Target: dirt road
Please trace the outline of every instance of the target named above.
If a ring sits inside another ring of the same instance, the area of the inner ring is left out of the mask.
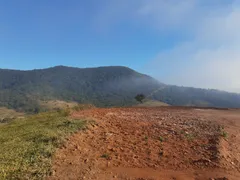
[[[169,107],[159,107],[157,108],[127,108],[93,109],[76,112],[71,115],[75,118],[87,118],[94,121],[87,130],[78,133],[72,136],[66,144],[60,149],[57,152],[53,162],[53,175],[47,179],[55,180],[60,179],[112,180],[110,179],[129,180],[199,180],[211,179],[222,180],[226,179],[235,180],[240,180],[240,110],[223,110]]]

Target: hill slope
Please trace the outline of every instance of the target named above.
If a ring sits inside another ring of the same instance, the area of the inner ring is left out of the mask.
[[[133,97],[138,93],[143,93],[147,94],[162,85],[161,84],[149,76],[138,73],[126,67],[111,67],[89,68],[84,69],[60,66],[41,70],[24,71],[10,70],[0,70],[0,106],[5,106],[17,109],[30,110],[34,110],[39,104],[39,100],[44,101],[57,99],[67,101],[75,101],[81,103],[91,103],[100,106],[116,106],[131,105],[136,103]]]
[[[154,99],[159,100],[168,104],[178,106],[192,106],[209,107],[230,108],[239,108],[240,106],[240,94],[224,92],[225,91],[213,90],[212,89],[208,90],[204,89],[187,87],[169,86],[164,86],[166,87],[162,88],[151,96]]]
[[[116,66],[110,67],[88,68],[76,68],[60,66],[39,70],[24,71],[0,69],[0,106],[4,106],[20,110],[29,111],[38,111],[39,106],[44,102],[52,100],[73,101],[80,103],[91,103],[97,106],[105,107],[116,106],[128,106],[136,104],[134,97],[137,93],[143,93],[152,99],[161,101],[171,105],[182,105],[205,106],[228,107],[240,107],[240,95],[213,90],[209,90],[171,86],[165,85],[146,75],[137,72],[126,67]]]

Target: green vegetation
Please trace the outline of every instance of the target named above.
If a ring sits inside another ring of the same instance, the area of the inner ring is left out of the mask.
[[[104,154],[100,156],[102,157],[100,158],[103,158],[109,160],[110,158],[109,154]]]
[[[57,105],[69,105],[60,102],[67,102],[72,104],[72,102],[82,104],[92,104],[101,107],[124,106],[130,106],[138,104],[134,98],[139,93],[145,94],[148,99],[152,99],[154,101],[159,101],[171,105],[202,106],[227,107],[231,108],[240,107],[240,95],[237,94],[214,90],[208,90],[193,88],[165,85],[146,75],[137,72],[126,67],[111,67],[89,68],[84,69],[60,66],[41,70],[24,71],[0,69],[0,106],[6,107],[20,111],[32,113],[36,113],[45,111],[54,106],[56,100],[58,101]],[[137,98],[140,103],[143,99]]]
[[[140,89],[142,93],[147,94],[157,89],[160,83],[148,76],[144,75],[125,67],[112,67],[90,68],[83,69],[60,66],[42,70],[23,71],[13,70],[0,70],[0,106],[2,106],[27,112],[34,113],[45,111],[48,107],[49,103],[44,102],[52,102],[56,100],[60,101],[75,102],[82,104],[93,104],[96,106],[104,107],[119,106],[128,106],[135,105],[136,103],[133,97],[137,94]]]
[[[228,137],[228,133],[225,131],[224,126],[219,126],[219,130],[220,136],[224,137],[222,138],[227,138]]]
[[[135,96],[135,100],[141,103],[143,103],[144,98],[145,100],[145,95],[141,94],[139,94]]]
[[[191,141],[196,137],[192,134],[185,133],[185,138],[186,136],[187,140]]]
[[[221,136],[225,138],[229,137],[228,136],[228,133],[227,132],[223,130],[221,133]]]
[[[165,141],[164,137],[160,136],[159,139],[160,142],[164,142]]]
[[[86,123],[85,121],[79,120],[73,120],[68,118],[69,110],[60,110],[57,112],[48,112],[42,113],[35,115],[28,116],[21,119],[15,120],[7,124],[2,124],[0,127],[0,179],[43,179],[47,175],[51,174],[51,158],[57,147],[61,146],[67,136],[68,136],[72,133],[84,128]]]

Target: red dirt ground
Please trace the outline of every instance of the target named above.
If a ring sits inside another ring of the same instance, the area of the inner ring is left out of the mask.
[[[86,118],[96,122],[90,122],[87,130],[74,134],[64,146],[58,150],[53,161],[53,175],[46,179],[53,180],[75,179],[98,180],[109,180],[113,179],[126,180],[206,180],[212,179],[217,180],[240,180],[240,110],[227,110],[205,109],[173,107],[160,107],[156,108],[122,108],[100,109],[96,108],[73,113],[72,117],[81,119]]]

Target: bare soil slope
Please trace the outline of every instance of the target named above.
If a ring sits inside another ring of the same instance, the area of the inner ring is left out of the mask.
[[[88,130],[78,133],[71,137],[66,145],[58,150],[54,159],[53,174],[49,179],[65,179],[108,180],[112,179],[155,180],[200,180],[211,179],[222,180],[227,179],[236,180],[240,179],[240,110],[222,110],[172,107],[159,107],[157,108],[123,108],[101,109],[93,109],[81,111],[71,114],[75,118],[86,118],[93,119],[97,122],[89,126]]]

